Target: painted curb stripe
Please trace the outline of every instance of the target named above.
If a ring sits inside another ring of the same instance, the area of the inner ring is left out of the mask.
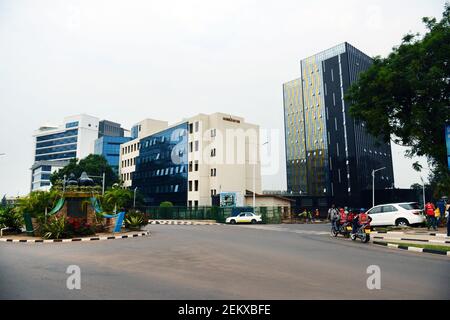
[[[144,233],[140,233],[120,236],[98,237],[88,238],[84,238],[62,239],[55,239],[49,240],[39,239],[35,240],[21,239],[12,239],[4,238],[0,239],[1,242],[24,243],[61,243],[74,242],[93,241],[110,240],[121,239],[141,237],[150,235],[150,232],[142,232]]]
[[[425,248],[411,247],[394,244],[385,242],[373,241],[372,243],[376,245],[386,246],[387,247],[399,249],[416,252],[425,253],[444,255],[450,256],[450,251],[445,251],[430,249]]]

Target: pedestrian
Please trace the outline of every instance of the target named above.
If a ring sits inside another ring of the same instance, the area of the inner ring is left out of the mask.
[[[333,221],[332,220],[332,218],[336,211],[338,214],[338,211],[336,207],[335,208],[335,204],[333,204],[332,203],[331,208],[329,208],[327,216],[327,220]]]
[[[446,209],[445,218],[446,216],[447,222],[447,236],[450,237],[450,202],[447,202]]]
[[[436,204],[436,210],[438,207],[439,211],[439,215],[436,220],[436,225],[439,226],[444,218],[445,218],[446,204],[447,200],[446,197],[442,197]]]
[[[431,229],[429,228],[433,228],[434,230],[438,229],[436,227],[435,209],[435,206],[431,202],[427,202],[425,206],[425,211],[427,219],[427,227],[429,231]]]
[[[315,210],[315,217],[314,218],[316,221],[319,220],[320,216],[320,212],[318,208]]]
[[[435,212],[435,226],[438,227],[439,227],[441,215],[441,213],[440,209],[437,205],[434,212]]]

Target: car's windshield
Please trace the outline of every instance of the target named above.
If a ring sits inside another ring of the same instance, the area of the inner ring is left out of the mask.
[[[400,204],[398,205],[404,209],[409,210],[414,210],[421,209],[420,205],[418,204],[420,203],[406,203],[404,204]]]

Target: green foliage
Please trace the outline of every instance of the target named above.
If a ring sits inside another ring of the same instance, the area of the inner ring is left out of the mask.
[[[23,215],[12,207],[5,207],[0,209],[0,227],[6,227],[11,229],[17,232],[20,232],[23,225],[24,225],[23,216]]]
[[[139,229],[143,226],[147,225],[148,223],[148,219],[145,215],[145,214],[137,210],[132,210],[127,213],[124,221],[125,223],[125,227],[131,229]]]
[[[53,190],[48,192],[46,191],[36,191],[32,192],[27,196],[19,199],[17,204],[16,209],[20,214],[29,213],[32,217],[36,218],[43,217],[45,214],[46,208],[48,212],[53,208],[57,200],[62,196],[60,192]]]
[[[353,117],[364,122],[369,132],[388,141],[393,136],[394,142],[411,148],[407,156],[427,156],[431,165],[443,167],[447,165],[444,128],[450,117],[450,17],[450,5],[446,4],[442,20],[438,22],[433,18],[423,18],[428,31],[422,38],[417,35],[409,34],[404,37],[402,43],[386,58],[376,57],[373,64],[366,72],[361,74],[359,80],[349,89],[346,99],[352,102],[350,112]],[[420,166],[415,166],[415,170],[420,170]]]
[[[61,185],[64,178],[64,174],[68,178],[70,174],[74,174],[77,179],[80,177],[83,172],[85,172],[91,176],[97,176],[101,177],[105,172],[105,186],[110,188],[113,184],[118,182],[118,178],[114,171],[103,156],[91,154],[85,158],[80,160],[74,159],[70,160],[69,164],[63,168],[52,174],[50,179],[53,186]],[[102,178],[93,178],[97,185],[102,185]]]
[[[159,212],[161,218],[166,219],[171,219],[173,215],[173,205],[172,203],[168,201],[165,201],[160,203],[160,207]]]
[[[168,201],[163,201],[165,202],[161,202],[160,207],[164,208],[173,207],[173,204],[172,203]]]
[[[110,212],[116,208],[117,210],[130,208],[133,206],[134,192],[128,189],[117,188],[113,188],[107,191],[106,191],[104,196],[99,199],[102,201],[103,208],[105,211]]]
[[[66,222],[65,217],[63,216],[57,217],[59,216],[54,216],[50,218],[49,218],[47,222],[41,225],[41,233],[45,239],[59,239],[63,238],[65,234]]]

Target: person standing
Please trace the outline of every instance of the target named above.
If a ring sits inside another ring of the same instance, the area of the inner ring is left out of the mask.
[[[327,218],[331,221],[332,227],[336,230],[338,229],[337,222],[339,219],[339,212],[337,208],[336,209],[335,204],[332,204],[331,208],[328,210],[328,214]]]
[[[448,202],[447,201],[446,210],[445,216],[447,220],[447,237],[450,237],[450,203]]]
[[[425,211],[427,218],[427,222],[428,226],[427,227],[429,231],[431,227],[435,230],[438,228],[436,228],[435,217],[435,207],[431,202],[427,202],[425,206]]]

